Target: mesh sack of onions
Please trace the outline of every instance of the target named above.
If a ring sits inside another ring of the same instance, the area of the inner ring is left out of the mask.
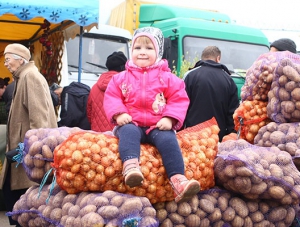
[[[275,122],[279,123],[300,122],[300,56],[289,52],[290,56],[280,60],[278,66],[276,70],[276,76],[273,81],[268,96],[267,114],[270,119]]]
[[[297,210],[299,209],[299,205],[283,205],[271,200],[264,200],[243,198],[236,194],[227,190],[218,188],[212,188],[212,189],[201,191],[188,202],[184,202],[178,204],[174,201],[170,201],[159,203],[153,205],[156,210],[157,216],[161,226],[183,226],[187,227],[212,226],[220,227],[233,226],[268,226],[272,227],[279,226],[290,226],[297,215]]]
[[[80,131],[81,129],[76,127],[72,128],[66,127],[60,127],[58,128],[46,128],[32,129],[27,131],[25,135],[24,142],[24,148],[22,154],[22,164],[25,170],[27,175],[30,180],[37,183],[41,183],[44,176],[51,168],[51,162],[53,162],[53,152],[55,147],[67,139],[70,134]],[[53,173],[50,174],[47,180],[49,183],[52,181]]]
[[[240,139],[235,141],[231,140],[224,142],[219,145],[219,151],[215,161],[214,171],[217,185],[250,199],[270,199],[278,202],[284,205],[299,204],[300,192],[300,174],[293,162],[291,155],[285,151],[281,151],[278,147],[262,147],[253,145],[244,140]]]
[[[48,191],[51,186],[49,185],[41,190],[37,186],[33,186],[26,191],[15,204],[11,212],[5,214],[10,216],[15,220],[23,227],[97,227],[135,226],[152,227],[157,227],[159,223],[156,217],[156,211],[146,197],[138,197],[111,191],[106,191],[102,193],[90,192],[83,192],[76,194],[70,194],[56,186],[53,191],[52,195],[48,198]]]
[[[270,122],[271,120],[268,118],[267,113],[267,109],[266,107],[268,103],[267,102],[255,100],[251,101],[246,100],[246,101],[241,102],[239,106],[235,111],[233,115],[234,125],[235,125],[235,129],[238,133],[238,138],[240,139],[244,139],[249,142],[253,144],[255,136],[256,136],[260,128],[264,126]]]
[[[122,173],[122,162],[119,156],[118,149],[118,140],[116,137],[97,132],[87,131],[81,131],[70,136],[54,150],[54,161],[52,164],[55,174],[57,184],[69,193],[76,193],[84,191],[97,191],[102,192],[108,190],[140,196],[145,196],[153,203],[164,201],[169,201],[174,199],[173,190],[170,184],[165,171],[160,154],[154,146],[147,144],[142,144],[141,149],[140,164],[141,170],[145,178],[142,185],[137,187],[131,188],[124,184]],[[185,174],[188,179],[192,178],[200,182],[202,191],[214,186],[214,175],[213,171],[214,159],[217,153],[217,149],[219,128],[214,118],[210,120],[181,131],[177,134],[177,138],[182,151],[185,167]]]

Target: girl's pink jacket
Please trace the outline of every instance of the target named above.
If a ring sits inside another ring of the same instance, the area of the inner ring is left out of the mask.
[[[184,121],[189,103],[189,99],[186,92],[184,81],[171,73],[166,60],[162,60],[154,65],[146,68],[140,68],[134,65],[130,59],[126,64],[126,70],[118,74],[114,75],[108,85],[104,99],[104,109],[109,120],[114,124],[117,124],[113,118],[116,115],[123,113],[127,113],[132,116],[133,122],[139,126],[144,127],[155,127],[156,123],[163,117],[170,117],[174,119],[173,127],[174,131],[180,129]]]

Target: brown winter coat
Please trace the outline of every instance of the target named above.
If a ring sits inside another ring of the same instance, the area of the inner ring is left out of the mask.
[[[53,128],[57,127],[57,119],[51,97],[49,87],[45,78],[38,70],[32,61],[27,64],[23,65],[13,73],[13,77],[16,82],[10,111],[7,124],[7,151],[11,150],[17,147],[20,142],[24,142],[25,133],[30,129],[41,128]],[[35,184],[29,180],[24,170],[24,168],[21,163],[16,169],[16,163],[13,163],[11,167],[11,189],[14,190],[27,188]],[[0,186],[3,187],[4,180],[6,176],[7,165],[6,159],[0,177]]]

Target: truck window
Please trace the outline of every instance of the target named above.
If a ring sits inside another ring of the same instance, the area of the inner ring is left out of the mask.
[[[222,53],[221,59],[221,63],[233,67],[233,69],[240,69],[247,70],[260,55],[269,51],[268,47],[266,46],[247,43],[236,42],[223,40],[212,39],[208,39],[197,37],[190,37],[186,36],[183,40],[183,48],[184,58],[186,61],[193,62],[200,60],[203,49],[208,46],[214,45],[219,47]]]
[[[106,39],[94,36],[83,36],[82,43],[82,64],[81,82],[90,86],[91,87],[97,80],[100,75],[107,70],[105,65],[107,57],[108,56],[115,51],[121,51],[128,57],[128,43],[124,42],[119,42],[113,39]],[[78,71],[79,41],[79,37],[75,37],[74,39],[68,41],[66,45],[67,47],[68,69],[69,75],[68,82],[70,83],[73,81],[78,81]]]

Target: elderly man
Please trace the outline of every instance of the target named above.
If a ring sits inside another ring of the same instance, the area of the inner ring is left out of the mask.
[[[14,43],[6,46],[4,53],[4,64],[11,73],[15,81],[15,87],[7,124],[7,151],[11,150],[16,148],[20,142],[24,142],[25,133],[30,129],[41,128],[53,128],[57,127],[57,120],[50,93],[48,84],[44,76],[38,70],[33,61],[29,61],[31,57],[29,49],[20,44]],[[16,169],[16,164],[8,164],[5,160],[0,180],[4,195],[5,203],[7,211],[12,211],[14,203],[24,194],[29,187],[35,184],[29,180],[22,165],[19,165]],[[15,221],[14,221],[9,217],[11,225],[21,226]]]

